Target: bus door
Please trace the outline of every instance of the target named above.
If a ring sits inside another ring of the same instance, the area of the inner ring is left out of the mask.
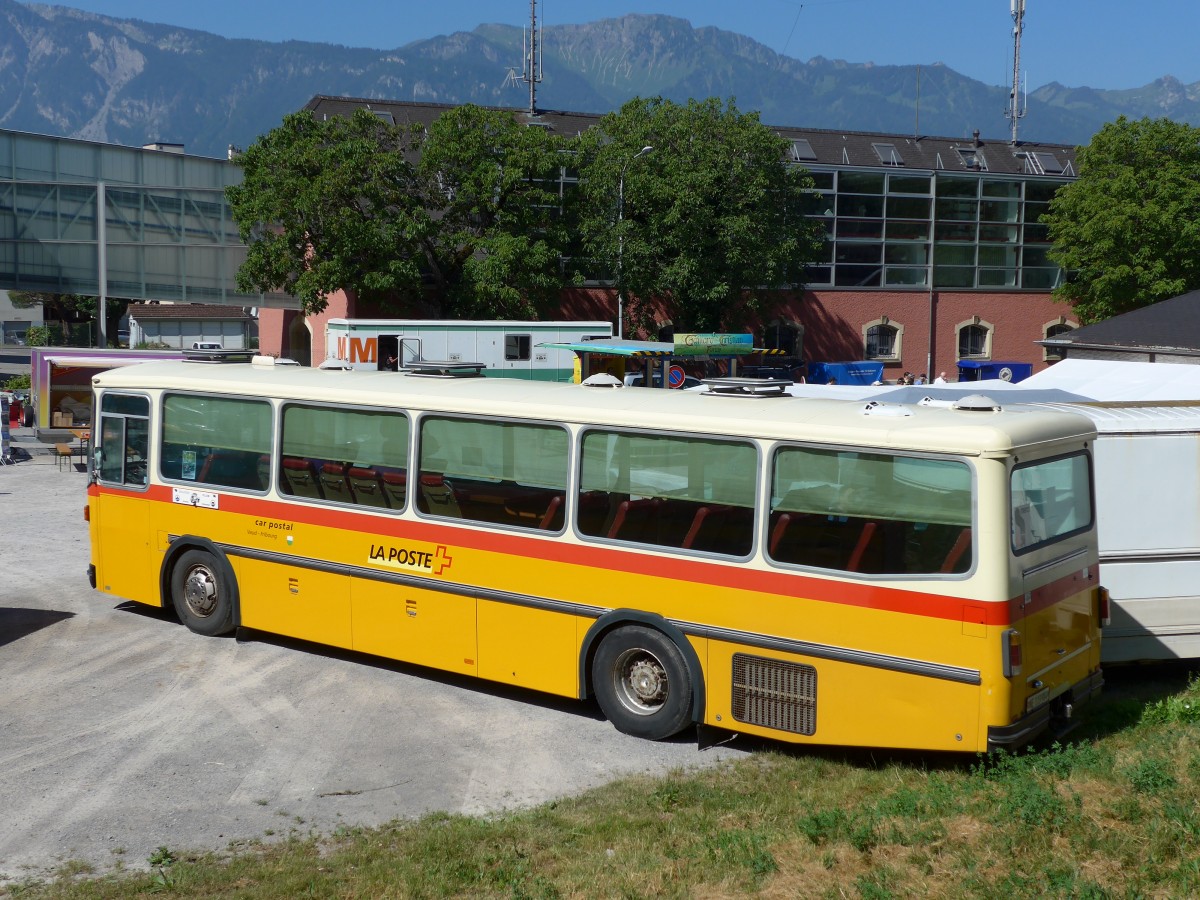
[[[93,428],[93,477],[98,490],[93,490],[90,510],[93,545],[99,549],[94,562],[97,567],[97,587],[106,592],[149,603],[159,603],[157,582],[159,567],[153,553],[148,495],[149,400],[146,396],[104,393],[99,403],[99,420]]]
[[[1024,701],[1027,713],[1055,700],[1074,684],[1084,681],[1098,664],[1099,654],[1095,601],[1099,581],[1098,564],[1089,537],[1094,527],[1090,459],[1082,452],[1017,465],[1011,476],[1012,545],[1021,573],[1023,591],[1011,618],[1019,648],[1007,647],[1009,662],[1018,665],[1025,685]]]

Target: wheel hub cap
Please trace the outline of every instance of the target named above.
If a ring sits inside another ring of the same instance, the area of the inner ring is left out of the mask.
[[[215,580],[211,572],[204,569],[195,569],[188,575],[185,585],[184,596],[189,609],[197,616],[206,617],[212,614],[217,604],[217,594]]]

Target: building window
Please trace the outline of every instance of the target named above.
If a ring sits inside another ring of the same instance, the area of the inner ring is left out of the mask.
[[[899,362],[902,355],[901,351],[903,326],[889,320],[887,315],[864,326],[864,359]]]
[[[1077,323],[1067,320],[1064,316],[1043,325],[1044,339],[1052,339],[1062,337],[1079,327]],[[1057,361],[1063,358],[1062,348],[1049,346],[1043,348],[1043,359],[1047,361]]]
[[[903,166],[904,162],[903,158],[894,143],[874,142],[872,146],[878,159],[882,164],[890,166]]]
[[[977,316],[971,321],[961,324],[957,327],[958,341],[958,359],[985,359],[990,358],[991,352],[990,344],[993,327],[990,323],[983,322]]]
[[[809,141],[803,138],[794,138],[791,142],[791,159],[796,162],[815,161],[817,156]]]

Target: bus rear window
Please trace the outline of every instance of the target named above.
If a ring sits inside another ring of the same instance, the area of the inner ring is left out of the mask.
[[[1024,553],[1089,529],[1093,520],[1090,464],[1086,454],[1079,454],[1040,461],[1015,468],[1011,477],[1012,543],[1014,553]]]

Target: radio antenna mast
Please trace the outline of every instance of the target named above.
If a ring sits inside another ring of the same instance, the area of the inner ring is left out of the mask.
[[[1011,121],[1011,141],[1014,146],[1018,143],[1018,121],[1026,114],[1027,104],[1022,102],[1020,90],[1020,47],[1025,9],[1025,0],[1010,0],[1010,9],[1014,24],[1013,32],[1014,42],[1012,85],[1009,101],[1005,114]]]
[[[537,0],[530,0],[531,14],[531,22],[527,37],[523,44],[524,53],[522,79],[529,85],[529,115],[533,116],[537,115],[536,90],[538,85],[542,80],[542,57],[538,37],[539,33],[537,22]]]

